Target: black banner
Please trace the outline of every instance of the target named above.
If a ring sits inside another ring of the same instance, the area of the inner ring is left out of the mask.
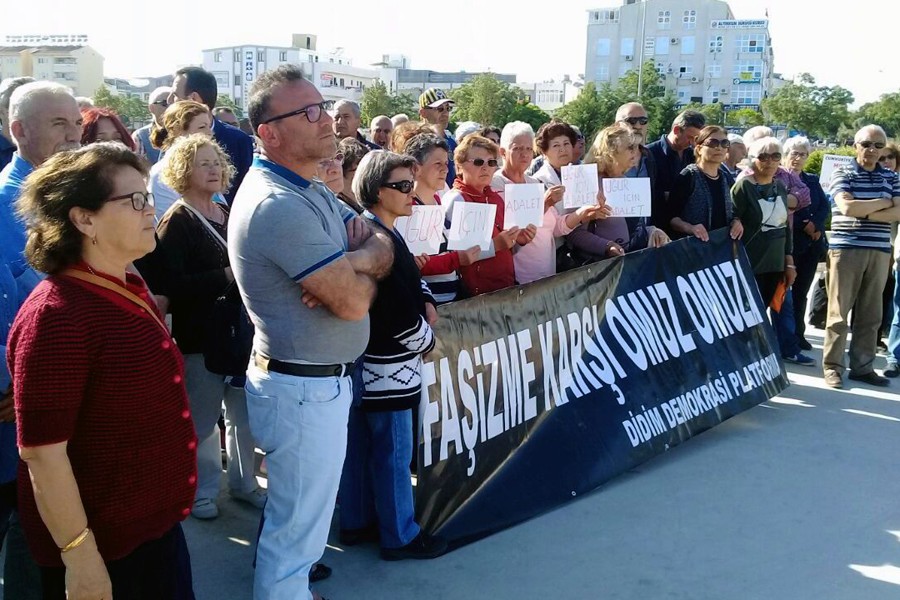
[[[712,233],[707,244],[693,238],[671,243],[664,248],[625,255],[531,284],[443,306],[436,330],[437,346],[424,363],[416,498],[417,520],[427,532],[441,534],[455,544],[469,542],[527,519],[594,489],[619,474],[778,394],[788,386],[775,335],[768,321],[743,246],[730,240],[725,229]]]

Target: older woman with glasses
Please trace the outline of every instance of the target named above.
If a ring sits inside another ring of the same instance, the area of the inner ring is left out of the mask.
[[[382,150],[366,154],[360,165],[353,183],[355,194],[366,209],[364,216],[374,228],[390,236],[394,245],[394,262],[390,274],[378,283],[378,294],[369,312],[371,331],[364,357],[364,386],[361,409],[352,409],[347,460],[341,496],[341,528],[346,532],[360,532],[377,526],[382,558],[388,560],[435,558],[447,550],[447,542],[426,533],[415,523],[413,492],[409,476],[409,467],[413,454],[413,410],[418,404],[421,392],[422,357],[434,347],[434,335],[426,316],[426,307],[435,303],[422,283],[418,268],[404,241],[395,228],[397,218],[412,215],[415,159]]]
[[[708,241],[710,231],[729,226],[732,239],[740,239],[743,231],[741,221],[734,214],[729,183],[722,166],[731,145],[726,130],[717,126],[707,126],[700,131],[695,146],[696,163],[686,167],[677,178],[669,198],[670,222],[673,231],[683,236],[692,236],[703,241]]]
[[[180,523],[189,514],[196,484],[196,438],[185,388],[183,359],[141,278],[127,271],[130,264],[155,248],[153,196],[145,189],[146,163],[120,144],[100,143],[52,156],[29,177],[17,206],[29,229],[25,256],[34,268],[49,275],[25,301],[13,325],[8,344],[22,466],[19,471],[19,511],[30,549],[42,572],[43,598],[177,598],[192,594],[177,583],[186,575],[177,558],[188,556]]]
[[[517,284],[512,250],[516,245],[524,246],[534,239],[538,228],[532,225],[525,229],[514,227],[504,230],[505,202],[491,187],[492,179],[499,165],[499,149],[496,144],[477,134],[468,135],[455,150],[455,161],[459,171],[452,190],[442,198],[446,211],[448,225],[452,225],[453,206],[454,202],[467,202],[496,205],[491,247],[481,252],[482,259],[472,265],[460,267],[460,274],[467,293],[474,296],[503,289]]]
[[[788,222],[787,188],[775,178],[782,158],[782,144],[774,137],[764,137],[751,143],[748,152],[750,167],[732,188],[732,197],[734,204],[734,215],[743,223],[743,234],[742,239],[758,285],[764,306],[771,304],[779,284],[783,281],[790,287],[797,276],[792,254],[792,230]]]

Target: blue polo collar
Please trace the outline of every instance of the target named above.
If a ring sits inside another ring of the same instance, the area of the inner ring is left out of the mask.
[[[266,159],[256,156],[253,161],[253,166],[269,171],[283,178],[302,189],[308,188],[311,184],[309,181],[287,168],[283,166]]]

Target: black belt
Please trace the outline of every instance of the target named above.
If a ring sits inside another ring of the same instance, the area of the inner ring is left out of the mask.
[[[253,356],[253,363],[263,371],[269,371],[289,375],[301,377],[343,377],[352,375],[355,367],[355,363],[338,364],[328,365],[316,365],[291,363],[269,358],[254,351]]]

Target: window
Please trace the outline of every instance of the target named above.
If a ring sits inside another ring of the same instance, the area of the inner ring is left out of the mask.
[[[241,54],[239,50],[235,50],[234,52],[233,50],[233,62],[237,63],[241,62]]]
[[[690,94],[690,88],[680,87],[677,91],[677,98],[679,104],[686,104],[689,102]]]
[[[609,81],[610,76],[609,75],[609,65],[604,64],[596,66],[596,81]]]
[[[279,61],[284,62],[288,61],[287,60],[287,52],[285,51],[281,51],[279,54]]]
[[[668,55],[669,51],[670,37],[657,37],[655,43],[655,51],[657,55]]]
[[[742,35],[737,38],[737,51],[740,53],[762,53],[765,45],[765,34],[759,33],[752,34],[746,34]]]
[[[218,63],[222,62],[222,58],[223,54],[222,52],[215,52],[214,55],[214,62]]]
[[[657,63],[655,65],[656,70],[659,75],[664,77],[667,73],[667,67],[664,65]]]
[[[759,106],[761,99],[761,87],[756,85],[737,85],[732,88],[732,104],[747,106]]]
[[[762,63],[753,61],[749,62],[739,62],[735,64],[733,72],[733,78],[740,81],[745,81],[760,82],[762,75]]]
[[[720,92],[717,88],[716,90],[712,90],[710,93],[710,103],[714,104],[719,102],[719,98]]]
[[[693,75],[693,65],[683,65],[679,67],[678,75],[679,73],[679,78],[685,78],[690,79]]]
[[[683,13],[683,25],[684,29],[695,29],[697,20],[697,10],[685,10]]]
[[[621,78],[625,76],[630,70],[632,70],[630,65],[626,63],[620,63],[619,68],[619,78]]]
[[[722,53],[724,44],[723,36],[717,36],[710,39],[709,48],[710,53]]]
[[[620,56],[633,56],[635,53],[635,42],[634,38],[622,38],[620,45]]]
[[[257,62],[264,62],[265,60],[265,52],[263,51],[258,51],[257,54]]]
[[[609,38],[601,38],[597,40],[596,49],[596,56],[609,56],[611,43]]]
[[[615,24],[619,22],[619,9],[612,9],[610,10],[605,10],[595,11],[593,15],[595,23],[602,24]]]
[[[48,62],[48,59],[44,58],[39,58],[37,62],[39,63],[37,64],[44,64]]]
[[[235,74],[233,77],[233,84],[236,88],[237,87],[242,85],[241,80],[241,78],[239,74]]]
[[[718,78],[722,76],[722,64],[709,64],[709,62],[706,66],[708,74],[710,78]]]
[[[342,88],[345,86],[345,82],[344,78],[341,78],[339,83]]]
[[[658,29],[671,29],[671,10],[658,11]]]
[[[695,36],[684,36],[681,40],[681,53],[684,55],[693,55],[695,52]]]

